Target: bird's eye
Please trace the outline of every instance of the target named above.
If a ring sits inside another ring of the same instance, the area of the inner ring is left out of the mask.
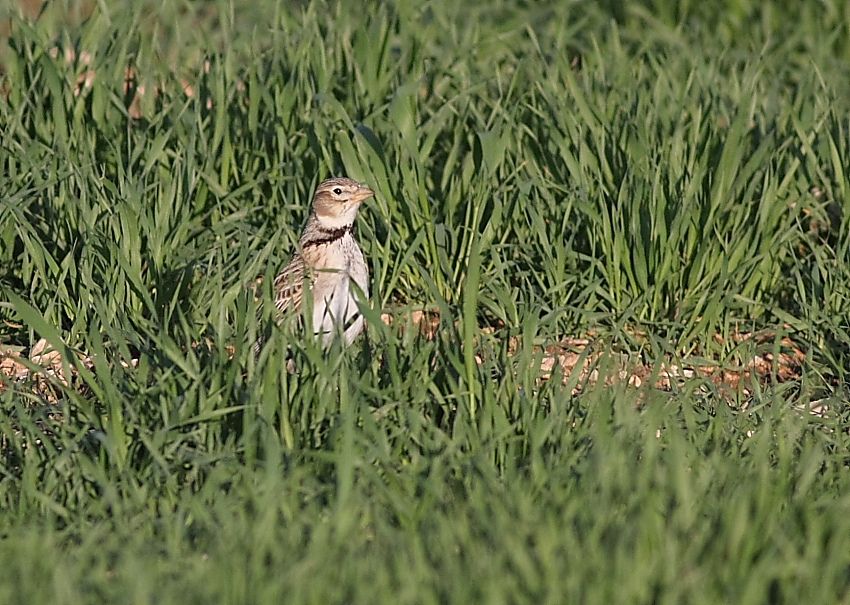
[[[333,193],[338,196],[342,194],[342,189],[338,187],[333,189]]]

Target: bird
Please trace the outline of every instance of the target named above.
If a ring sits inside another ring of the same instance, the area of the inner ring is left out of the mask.
[[[368,285],[369,273],[367,264],[355,237],[355,220],[362,203],[376,194],[368,185],[343,177],[333,177],[320,182],[314,193],[311,212],[300,238],[298,248],[287,265],[276,277],[273,284],[274,302],[279,318],[288,313],[299,313],[306,297],[311,297],[312,307],[311,315],[313,332],[327,349],[339,334],[346,345],[350,345],[364,329],[364,320],[358,309],[358,302],[366,302],[369,294]]]

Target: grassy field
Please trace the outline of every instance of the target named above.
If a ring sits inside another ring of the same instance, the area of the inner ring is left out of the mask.
[[[30,376],[0,385],[0,603],[659,603],[850,603],[850,5],[841,1],[767,3],[754,0],[597,2],[110,2],[53,2],[36,18],[1,3],[0,93],[0,345]],[[378,192],[357,223],[373,277],[368,332],[352,349],[324,351],[259,312],[251,290],[257,276],[272,277],[294,248],[316,182],[332,173],[363,179]],[[53,375],[25,358],[40,338],[57,351]],[[412,312],[424,310],[439,324],[426,336],[411,326]],[[271,335],[259,358],[250,349],[263,330]],[[284,371],[288,347],[299,370]]]

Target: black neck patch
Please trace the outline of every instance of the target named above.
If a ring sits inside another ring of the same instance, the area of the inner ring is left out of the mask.
[[[309,240],[302,245],[302,248],[324,245],[337,241],[347,234],[353,234],[353,224],[343,227],[332,229],[318,228],[319,235],[314,239]]]

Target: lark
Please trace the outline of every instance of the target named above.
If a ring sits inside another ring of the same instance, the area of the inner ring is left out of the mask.
[[[300,239],[298,249],[289,263],[276,278],[274,284],[275,305],[280,313],[300,312],[306,296],[312,299],[312,329],[326,347],[340,334],[347,346],[363,331],[364,321],[356,304],[368,298],[368,267],[354,234],[354,225],[359,208],[364,201],[374,196],[374,190],[349,178],[329,178],[318,185],[313,198],[311,213]]]

